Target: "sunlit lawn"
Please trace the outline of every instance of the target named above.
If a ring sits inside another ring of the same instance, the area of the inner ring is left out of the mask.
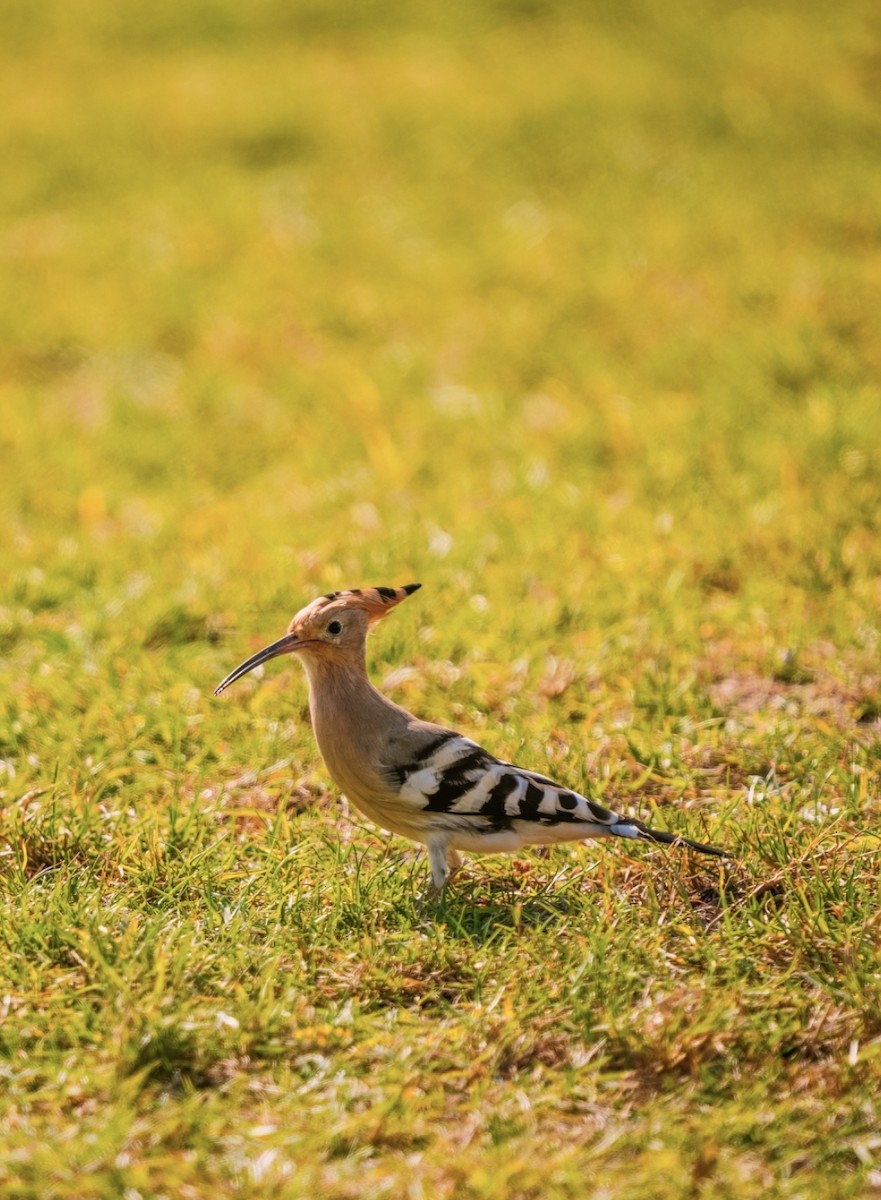
[[[874,5],[428,4],[189,0],[122,9],[99,0],[53,0],[0,15],[0,649],[0,1194],[12,1198],[490,1198],[861,1197],[881,1193],[881,982],[879,904],[881,377],[881,43]],[[438,906],[424,902],[424,858],[346,810],[316,755],[297,664],[277,662],[215,700],[212,687],[248,653],[281,634],[292,612],[329,587],[424,583],[370,641],[373,678],[398,702],[652,823],[728,847],[732,864],[641,847],[589,845],[472,862]]]

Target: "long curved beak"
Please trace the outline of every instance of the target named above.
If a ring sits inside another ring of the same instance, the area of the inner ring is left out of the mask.
[[[275,657],[294,651],[308,643],[293,633],[288,633],[278,640],[264,648],[242,663],[229,674],[225,678],[214,690],[214,694],[218,695],[230,685],[255,668]]]

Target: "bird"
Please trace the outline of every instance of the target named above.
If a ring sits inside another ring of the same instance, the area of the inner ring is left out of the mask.
[[[426,846],[430,869],[429,892],[437,897],[463,862],[460,853],[515,852],[526,846],[608,837],[679,846],[707,855],[730,857],[723,849],[649,827],[639,819],[619,814],[540,773],[500,759],[455,730],[416,717],[384,696],[369,680],[366,664],[366,634],[391,611],[422,586],[413,583],[398,587],[368,587],[327,593],[311,602],[293,617],[285,634],[241,663],[215,688],[215,696],[255,668],[279,656],[293,653],[302,661],[308,679],[310,717],[317,744],[333,782],[366,817],[384,829]]]

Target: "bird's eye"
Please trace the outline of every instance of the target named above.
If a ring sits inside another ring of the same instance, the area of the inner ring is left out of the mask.
[[[340,621],[336,620],[332,620],[327,626],[327,633],[333,636],[339,634],[342,630],[342,625]]]

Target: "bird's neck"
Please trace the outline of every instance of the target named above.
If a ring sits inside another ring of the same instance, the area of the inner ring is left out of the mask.
[[[369,778],[370,768],[365,772],[365,764],[377,765],[382,762],[387,741],[410,719],[410,715],[383,696],[370,682],[364,661],[359,659],[330,660],[302,655],[309,682],[309,703],[313,730],[322,756],[335,783],[357,802],[359,789],[376,787],[377,780]]]
[[[309,683],[311,712],[326,712],[344,724],[366,708],[372,712],[377,703],[382,707],[391,706],[369,681],[364,660],[353,657],[331,659],[303,654],[303,660]]]

